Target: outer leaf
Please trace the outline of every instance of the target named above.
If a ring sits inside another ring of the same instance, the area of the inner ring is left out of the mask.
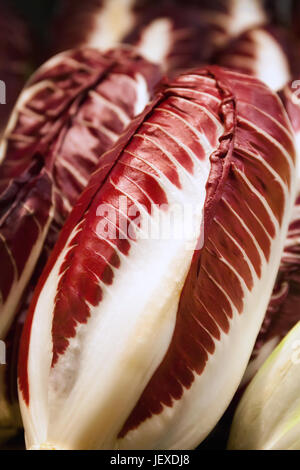
[[[296,323],[300,320],[300,192],[299,188],[300,184],[300,167],[298,163],[298,191],[290,222],[284,250],[271,299],[266,314],[264,321],[254,347],[249,364],[241,385],[247,384],[257,371],[271,352]],[[297,153],[300,155],[300,116],[299,83],[296,81],[292,81],[280,92],[280,96],[287,111],[295,133]]]
[[[135,123],[114,149],[106,154],[67,222],[36,289],[24,330],[20,353],[19,376],[20,398],[28,448],[52,448],[83,449],[106,448],[178,449],[193,448],[207,435],[223,413],[237,388],[247,364],[269,300],[278,267],[295,194],[295,155],[293,135],[281,102],[264,84],[250,77],[213,67],[180,76],[171,83],[156,103]],[[196,230],[187,250],[185,237],[152,238],[129,236],[128,229],[132,224],[144,232],[147,227],[155,228],[157,211],[164,221],[169,217],[174,204],[190,204],[193,216],[188,223],[179,218],[179,226]],[[140,215],[137,220],[118,205],[118,196],[125,196],[128,206]],[[110,229],[123,236],[111,237],[102,232],[103,223]],[[115,209],[107,214],[100,214],[104,205]]]
[[[52,29],[52,35],[50,43],[50,52],[55,53],[85,45],[106,50],[118,45],[122,40],[135,25],[136,21],[136,8],[140,4],[143,6],[153,2],[134,0],[86,0],[84,4],[79,0],[61,0],[57,12]],[[62,31],[58,35],[57,31]]]
[[[265,0],[189,0],[189,4],[197,5],[202,11],[202,16],[207,23],[215,26],[219,32],[218,39],[218,44],[224,47],[224,43],[229,39],[240,34],[247,29],[261,25],[267,22],[269,13],[265,8]],[[180,0],[176,0],[181,4],[184,3]]]
[[[270,26],[260,26],[246,31],[236,38],[220,52],[216,58],[216,63],[254,76],[261,80],[269,86],[275,91],[279,91],[291,80],[294,75],[298,76],[300,64],[298,56],[298,48],[295,44],[295,38],[285,30],[278,27]]]
[[[196,66],[203,63],[207,63],[214,54],[219,43],[226,35],[222,28],[209,20],[204,20],[204,12],[200,5],[183,5],[170,0],[165,0],[157,4],[152,4],[150,7],[137,12],[135,25],[123,39],[123,43],[129,43],[135,46],[140,53],[149,60],[160,65],[167,72],[172,73],[181,71]],[[227,17],[227,11],[225,15]]]
[[[0,338],[4,338],[45,243],[51,248],[64,221],[85,186],[101,155],[110,148],[134,117],[142,111],[149,100],[152,92],[160,77],[158,69],[128,50],[115,50],[102,55],[98,50],[84,49],[62,54],[52,59],[37,72],[21,96],[12,115],[0,147],[0,222],[0,252],[2,267],[0,278],[1,304],[0,315]]]
[[[54,43],[53,47],[55,52],[84,44],[100,47],[106,49],[114,46],[119,42],[131,43],[148,59],[160,65],[168,72],[173,72],[207,62],[212,56],[220,45],[225,43],[229,38],[247,28],[266,22],[266,16],[260,0],[213,0],[209,2],[201,0],[184,2],[175,0],[160,0],[159,2],[130,0],[88,0],[83,3],[76,0],[65,0],[54,26]],[[57,30],[63,30],[63,37],[57,34]]]
[[[300,400],[299,395],[300,385],[299,362],[300,332],[300,321],[277,347],[257,373],[246,390],[238,407],[233,422],[229,443],[229,449],[284,450],[300,449]]]
[[[148,102],[160,77],[159,69],[128,49],[113,50],[104,54],[92,49],[83,49],[65,53],[53,58],[36,73],[20,97],[1,144],[0,189],[0,256],[1,262],[0,285],[0,338],[18,345],[18,337],[14,338],[15,327],[7,334],[14,318],[19,319],[27,309],[38,278],[65,220],[99,160],[124,131],[134,117],[142,111]],[[14,426],[20,426],[14,410],[17,406],[13,390],[16,385],[15,362],[9,357],[7,367],[1,366],[1,378],[0,397],[0,427]]]
[[[284,87],[279,93],[290,118],[295,134],[298,152],[300,155],[300,120],[299,91],[299,85],[297,81],[288,83],[292,76],[299,73],[299,61],[294,39],[289,33],[277,27],[270,26],[250,29],[234,40],[217,56],[217,62],[228,67],[242,71],[261,79],[274,90]],[[299,303],[300,299],[299,280],[299,214],[300,194],[298,194],[290,223],[289,230],[281,263],[276,282],[263,324],[255,345],[250,362],[241,385],[248,383],[265,359],[292,327],[299,319]]]

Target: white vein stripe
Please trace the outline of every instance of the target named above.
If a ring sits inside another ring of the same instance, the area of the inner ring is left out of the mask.
[[[63,158],[61,158],[60,161],[61,166],[63,166],[74,178],[77,182],[81,184],[82,188],[86,186],[88,182],[88,178],[86,178],[82,175],[81,175],[79,171],[74,168],[74,166],[73,166]]]
[[[245,205],[249,211],[256,220],[260,226],[263,230],[270,242],[273,240],[271,236],[268,232],[264,224],[263,223],[253,211],[249,206],[247,202],[245,200]]]
[[[107,238],[105,238],[98,234],[97,232],[93,231],[94,235],[98,238],[102,240],[108,244],[116,253],[120,259],[121,260],[128,263],[128,257],[121,252],[117,245],[113,243]],[[126,242],[127,240],[130,244],[131,243],[131,239],[130,242],[126,236]]]
[[[111,178],[110,177],[110,182],[115,189],[121,193],[131,201],[132,201],[135,206],[142,212],[148,217],[149,217],[149,215],[147,211],[143,206],[142,204],[137,201],[131,196],[125,192],[125,191],[118,187],[118,185],[113,182]],[[148,195],[148,199],[151,200],[149,197]]]
[[[209,316],[211,320],[214,324],[220,335],[221,337],[221,332],[220,330],[221,328],[217,321],[212,315],[209,310],[205,305],[203,302],[203,301],[198,295],[196,298],[196,301],[200,303],[206,312],[208,316]],[[217,340],[218,339],[213,336],[213,333],[210,334]],[[226,318],[228,317],[226,316],[228,315],[224,314]]]
[[[166,92],[171,92],[175,93],[176,98],[177,97],[176,93],[178,92],[187,93],[191,95],[199,96],[208,97],[217,102],[217,103],[221,103],[221,100],[217,97],[206,92],[193,89],[189,88],[180,87],[179,85],[178,87],[174,86],[176,87],[171,87],[166,89]]]
[[[275,215],[270,207],[264,198],[252,184],[243,172],[235,165],[234,166],[235,170],[241,177],[244,182],[248,187],[253,194],[255,194],[266,210],[266,211],[270,217],[270,218],[277,229],[279,228],[279,223],[276,218]]]
[[[197,157],[195,153],[186,145],[182,142],[178,140],[175,136],[171,135],[163,126],[155,123],[148,123],[146,122],[143,124],[151,127],[153,126],[156,128],[160,130],[165,134],[172,140],[190,156],[194,165],[199,166],[200,161]],[[152,137],[147,137],[153,144],[154,145],[163,151],[170,159],[174,164],[179,165],[182,170],[183,171],[192,179],[194,180],[191,175],[184,167],[180,165],[176,158],[174,158],[172,154],[165,149],[165,147],[159,146],[155,141],[150,138]]]
[[[211,239],[209,239],[211,243],[215,248],[217,253],[218,259],[232,271],[235,276],[240,282],[244,289],[245,290],[249,291],[249,290],[244,279],[238,272],[224,257],[221,252],[217,249],[215,245]],[[215,256],[215,253],[209,249],[207,247],[207,251],[213,256]]]
[[[133,166],[125,162],[120,161],[120,164],[150,177],[157,182],[160,186],[166,190],[171,189],[175,190],[175,186],[170,180],[161,170],[157,169],[153,166],[153,169],[159,173],[159,178],[158,176],[153,174],[139,168]],[[140,188],[143,193],[149,198],[149,195],[141,188]],[[126,153],[130,153],[134,158],[135,156],[134,154],[127,151]]]
[[[38,228],[40,233],[42,232],[42,228],[40,223],[35,215],[33,210],[28,207],[26,203],[22,203],[22,205],[24,208],[31,216],[35,222]]]
[[[225,199],[222,199],[229,209],[238,220],[250,237],[256,248],[260,257],[261,263],[264,258],[264,254],[256,239],[244,221],[236,212],[231,206]]]
[[[152,138],[145,135],[136,134],[136,137],[147,140],[150,142],[164,154],[165,154],[168,159],[175,165],[176,169],[178,169],[178,174],[180,177],[180,173],[184,173],[184,174],[191,183],[192,185],[196,187],[197,185],[195,178],[183,167],[173,155],[173,154],[168,151],[164,146],[160,146],[155,140],[152,140]],[[195,157],[195,162],[192,162],[199,167],[200,164],[200,160]],[[135,156],[135,153],[131,155]],[[192,151],[191,154],[193,154],[194,155]]]
[[[127,234],[118,226],[111,220],[104,216],[102,216],[101,219],[107,221],[109,225],[111,225],[117,229],[119,233],[121,233],[124,237],[125,240],[128,240],[128,234]],[[97,237],[106,240],[98,234],[97,234]],[[134,241],[133,239],[132,241]]]
[[[238,313],[238,311],[233,302],[229,296],[220,284],[215,280],[211,274],[209,274],[207,270],[203,267],[202,266],[203,271],[207,274],[208,277],[216,286],[223,294],[224,296],[227,300],[231,308],[232,312],[232,314],[234,313]],[[227,315],[226,316],[227,318]]]
[[[97,126],[95,126],[90,122],[83,119],[77,119],[77,122],[82,124],[88,128],[94,129],[101,132],[106,136],[114,143],[120,136],[120,135],[112,131],[102,124],[98,123]]]
[[[126,127],[130,122],[130,118],[126,112],[120,107],[114,103],[113,103],[107,99],[102,95],[100,93],[93,90],[89,90],[89,95],[97,101],[101,102],[103,104],[113,111],[119,118]]]
[[[145,134],[135,134],[135,137],[137,137],[143,140],[147,140],[164,154],[165,154],[168,159],[172,162],[179,171],[180,176],[180,172],[184,172],[187,177],[195,184],[195,180],[191,174],[180,164],[174,155],[170,152],[163,146],[158,144],[158,142],[147,135]],[[194,153],[190,150],[189,154],[191,157],[194,165],[199,167],[201,163]],[[153,166],[153,170],[154,168],[157,172],[161,172],[158,170],[156,166]],[[173,137],[173,142],[174,140],[177,145],[177,142]],[[149,166],[150,166],[150,163],[146,162]],[[132,153],[133,156],[137,156],[136,155]],[[168,134],[169,138],[170,137],[172,136]],[[155,127],[159,127],[161,126],[157,126]],[[162,127],[161,130],[163,130]],[[164,133],[167,134],[167,132]],[[184,148],[183,145],[182,148]],[[188,147],[185,148],[188,149]],[[170,168],[172,168],[171,165]]]
[[[193,78],[196,79],[200,82],[200,86],[204,83],[208,82],[209,84],[213,85],[214,90],[215,88],[215,79],[204,75],[193,73],[189,73],[188,75],[181,77],[180,76],[180,81],[191,83],[192,82],[192,85],[195,86],[195,85],[196,84],[189,79]]]
[[[21,142],[30,143],[35,141],[35,137],[22,134],[11,133],[4,137],[9,141],[11,140]],[[27,156],[23,156],[25,157],[21,160],[26,160],[27,158]],[[20,159],[18,162],[19,163]],[[11,162],[14,163],[16,162]]]
[[[292,244],[292,245],[300,243],[300,229],[293,229],[295,230],[290,230],[288,233],[288,238],[286,242],[286,245]]]
[[[283,282],[278,293],[272,295],[271,299],[274,300],[275,300],[279,299],[287,288],[288,286],[288,282]]]
[[[155,111],[159,111],[168,114],[172,116],[181,122],[193,132],[197,138],[197,143],[199,139],[200,140],[205,140],[207,145],[206,148],[206,153],[211,153],[213,149],[208,140],[206,136],[202,133],[201,133],[193,126],[180,116],[173,112],[168,109],[160,108],[162,107],[159,107],[155,108]]]
[[[59,198],[62,200],[64,207],[69,214],[72,211],[73,207],[67,198],[61,192],[56,189],[55,190],[55,191]],[[58,211],[56,211],[55,214],[55,219],[58,215]]]
[[[213,343],[217,340],[207,328],[201,321],[201,319],[200,319],[191,312],[190,313],[191,317],[195,320],[195,322],[199,324],[205,331],[208,335]],[[213,352],[211,353],[208,351],[207,350],[201,342],[195,338],[198,344],[200,344],[207,353],[208,354],[212,354],[213,356]]]
[[[18,279],[18,271],[16,263],[11,251],[7,244],[5,237],[0,233],[0,239],[1,239],[6,250],[10,259],[13,268],[14,274],[14,278],[17,279]],[[9,292],[11,291],[12,287],[12,285],[10,286]]]
[[[104,283],[99,277],[96,273],[87,268],[86,268],[96,280],[102,291],[103,296],[105,294],[103,293],[111,295],[109,296],[112,297],[113,297],[114,294],[112,293],[110,288],[111,286]],[[84,300],[85,304],[89,307],[90,310],[94,308],[95,308],[95,306],[90,304],[85,298]],[[80,322],[77,322],[77,324],[80,324]],[[114,274],[114,271],[113,272]]]
[[[283,179],[278,172],[275,171],[272,167],[262,156],[251,151],[247,150],[246,154],[251,156],[254,159],[259,161],[274,178],[279,184],[284,193],[285,197],[287,197],[289,193],[289,189]],[[242,147],[242,157],[244,158],[243,154],[245,153],[244,149]],[[239,149],[237,146],[237,153],[239,153]]]
[[[242,254],[243,257],[246,262],[247,266],[248,266],[252,276],[252,279],[258,279],[258,277],[254,268],[254,266],[243,247],[239,244],[239,243],[226,229],[217,219],[214,219],[214,221],[221,229],[225,234],[236,246]]]
[[[293,263],[298,259],[300,258],[300,255],[294,254],[292,254],[284,253],[284,256],[282,258],[282,263],[286,263],[288,264]]]
[[[257,134],[262,135],[267,139],[271,141],[274,145],[280,149],[281,153],[285,156],[288,163],[292,170],[294,170],[295,166],[295,164],[287,150],[285,149],[281,143],[269,134],[263,131],[262,130],[262,129],[257,126],[252,122],[246,119],[239,116],[237,121],[247,124],[247,125],[255,130]]]
[[[247,107],[251,107],[267,117],[277,125],[286,135],[289,139],[292,145],[293,145],[293,134],[291,128],[290,130],[282,124],[270,114],[265,112],[263,109],[259,108],[252,103],[251,102],[247,102],[243,100],[240,99],[239,101],[240,103],[244,103]]]
[[[178,96],[176,96],[176,99],[179,101],[185,102],[199,109],[205,114],[206,114],[209,119],[214,123],[216,128],[217,128],[217,131],[223,130],[223,126],[219,120],[217,119],[215,115],[208,110],[209,109],[200,104],[194,101],[186,100],[188,99]]]
[[[133,152],[129,151],[125,148],[124,152],[130,155],[136,159],[140,161],[157,173],[163,177],[167,178],[166,177],[160,169],[148,161],[143,158],[143,157],[139,156]],[[121,164],[133,169],[137,170],[141,172],[150,176],[153,176],[153,174],[131,165],[130,164],[126,162],[120,161]],[[167,160],[164,160],[164,162],[168,167],[171,170],[175,171],[175,169],[171,166]],[[142,138],[143,140],[147,137],[144,135],[136,134],[135,137]]]

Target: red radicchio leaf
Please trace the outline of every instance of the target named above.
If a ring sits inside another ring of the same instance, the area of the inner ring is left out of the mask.
[[[20,395],[28,448],[90,448],[192,448],[206,436],[225,410],[241,379],[262,321],[271,294],[295,194],[295,156],[294,141],[289,122],[278,97],[256,79],[214,66],[181,75],[166,87],[110,152],[106,153],[67,221],[35,291],[24,330],[20,349],[19,376]],[[135,207],[142,215],[138,227],[145,230],[146,222],[154,223],[156,206],[162,218],[166,218],[174,203],[192,203],[197,229],[191,250],[185,250],[185,239],[155,239],[130,237],[128,230],[132,220],[129,214],[122,212],[118,203],[120,196],[125,196],[130,208]],[[103,221],[116,230],[116,236],[108,239],[98,228]],[[98,212],[103,204],[115,209],[104,216]]]
[[[300,247],[299,243],[300,229],[300,210],[299,175],[298,176],[298,192],[289,226],[288,232],[282,257],[276,281],[264,321],[256,341],[246,373],[242,383],[243,388],[249,382],[266,358],[299,320],[300,318]],[[279,94],[286,109],[296,136],[297,148],[299,153],[300,119],[300,106],[298,89],[299,85],[296,81],[291,81]]]
[[[220,46],[225,44],[231,37],[252,26],[263,23],[267,20],[261,0],[212,0],[208,2],[201,0],[197,1],[163,0],[157,2],[133,0],[86,0],[84,4],[80,1],[74,0],[63,0],[61,4],[53,28],[53,39],[50,49],[55,52],[79,46],[85,44],[103,49],[113,47],[120,42],[132,44],[149,60],[160,64],[164,70],[172,74],[181,70],[209,62],[212,57]],[[63,35],[56,34],[59,30],[63,31]]]
[[[102,156],[125,130],[133,118],[142,111],[152,96],[161,76],[158,67],[146,61],[129,49],[112,50],[102,54],[96,50],[87,48],[68,52],[53,58],[38,70],[23,92],[12,115],[2,143],[0,173],[0,252],[2,267],[0,277],[1,302],[0,307],[0,338],[4,339],[14,318],[20,318],[26,310],[39,275],[55,243],[66,218]],[[8,386],[0,388],[3,401],[9,400],[11,379]],[[17,376],[12,372],[16,364],[8,360],[6,377]],[[8,337],[14,337],[14,326]]]
[[[300,63],[298,53],[300,44],[292,34],[285,29],[272,25],[261,26],[247,30],[235,38],[219,52],[215,57],[215,62],[220,65],[254,76],[260,79],[274,90],[277,91],[284,87],[290,80],[294,76],[298,76],[300,69]]]

